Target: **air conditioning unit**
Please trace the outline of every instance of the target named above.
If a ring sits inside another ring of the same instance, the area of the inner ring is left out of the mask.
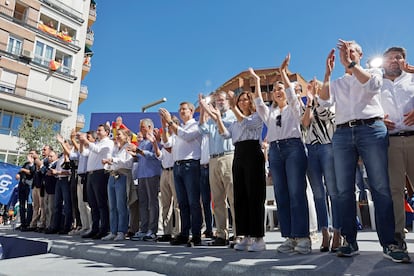
[[[29,60],[29,61],[33,59],[33,57],[34,57],[32,52],[28,50],[22,50],[21,57],[23,59]]]

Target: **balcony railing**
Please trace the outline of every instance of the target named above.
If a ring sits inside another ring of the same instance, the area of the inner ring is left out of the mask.
[[[47,5],[76,20],[81,23],[85,22],[84,21],[82,18],[82,13],[61,2],[57,0],[41,0],[39,1]]]
[[[80,93],[85,94],[87,95],[88,93],[88,87],[85,85],[81,85],[80,89]]]
[[[42,67],[50,69],[50,65],[51,59],[35,55],[34,59],[31,61],[35,64],[42,66]],[[58,69],[52,71],[58,72],[71,77],[75,77],[75,75],[76,71],[62,64],[61,63]]]
[[[77,114],[77,122],[81,123],[85,123],[85,118],[84,114]]]

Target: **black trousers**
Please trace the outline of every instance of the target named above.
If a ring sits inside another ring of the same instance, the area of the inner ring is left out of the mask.
[[[109,211],[107,189],[109,174],[105,173],[103,169],[89,173],[88,172],[87,184],[88,202],[91,209],[92,223],[92,232],[98,233],[107,233],[109,230]]]
[[[234,204],[237,235],[256,237],[264,237],[264,213],[265,191],[265,166],[264,155],[258,140],[248,140],[236,143],[232,169],[233,173]]]

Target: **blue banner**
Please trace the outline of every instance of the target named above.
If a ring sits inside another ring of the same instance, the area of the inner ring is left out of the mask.
[[[0,162],[0,203],[3,204],[7,205],[9,202],[12,195],[14,189],[18,184],[18,180],[15,179],[16,174],[19,172],[20,168],[19,166],[14,165],[2,162]]]

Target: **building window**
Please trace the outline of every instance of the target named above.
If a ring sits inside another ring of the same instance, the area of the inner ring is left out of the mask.
[[[61,64],[59,68],[57,70],[62,72],[65,74],[69,74],[71,73],[72,61],[72,56],[68,55],[67,54],[60,51],[56,51],[56,53],[55,60],[57,61]]]
[[[11,126],[12,136],[18,136],[19,132],[19,130],[23,122],[23,116],[21,115],[15,114],[13,117],[12,125]]]
[[[22,40],[18,39],[14,37],[10,36],[9,39],[7,48],[7,52],[12,54],[15,55],[19,55],[21,54],[22,46]]]
[[[12,114],[7,112],[2,112],[1,117],[0,134],[2,134],[9,135],[10,133],[11,124],[12,118]]]
[[[12,72],[5,70],[3,70],[1,74],[0,81],[0,92],[4,92],[13,94],[15,89],[17,78],[17,73]]]
[[[48,66],[50,61],[53,59],[53,51],[54,51],[53,47],[47,45],[41,42],[37,41],[36,44],[35,49],[35,53],[34,62],[38,63],[45,66]]]

